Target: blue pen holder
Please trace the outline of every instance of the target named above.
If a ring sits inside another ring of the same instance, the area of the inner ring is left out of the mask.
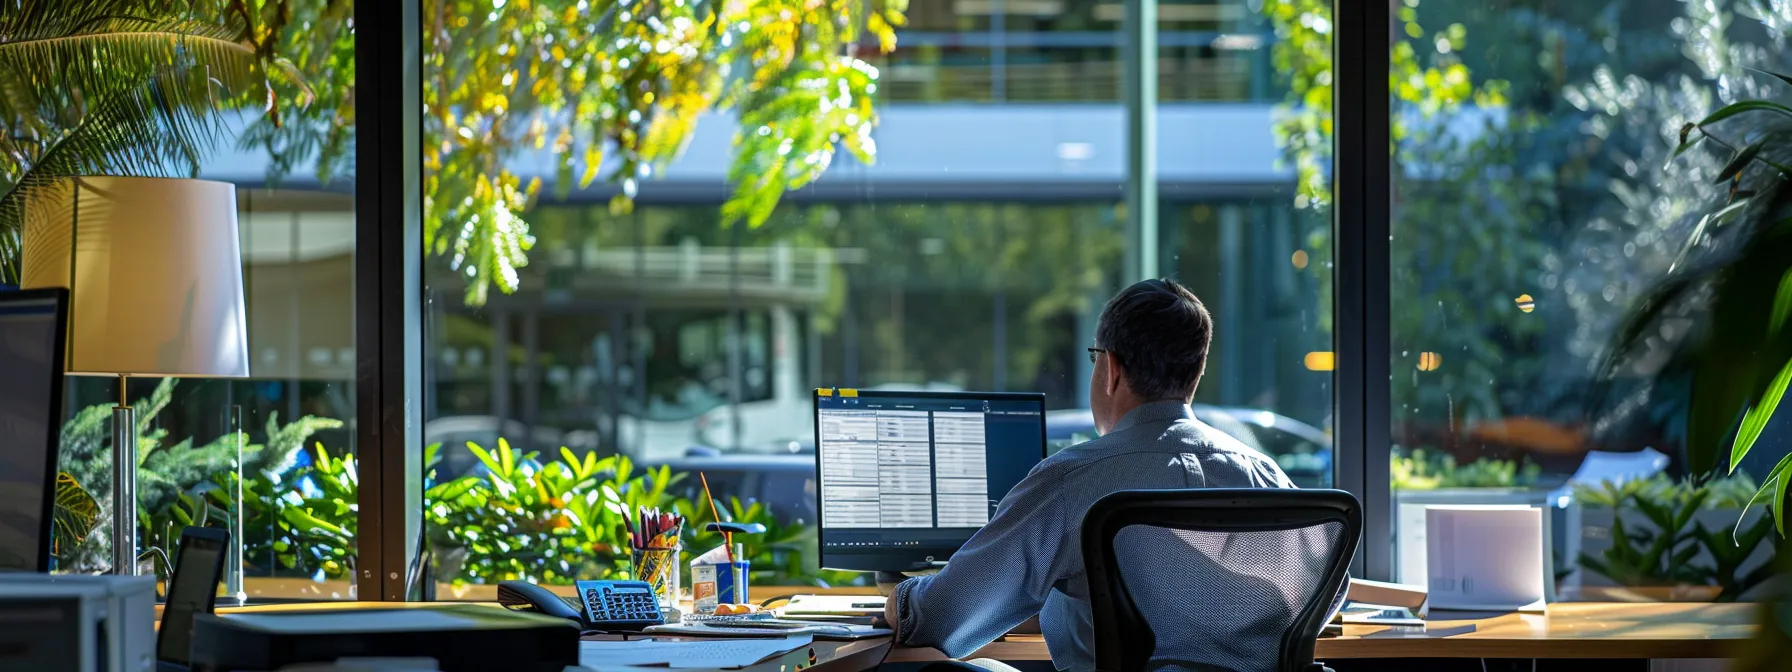
[[[699,614],[712,614],[718,604],[747,604],[750,600],[749,585],[750,561],[738,560],[734,562],[694,564],[692,570],[693,607]]]

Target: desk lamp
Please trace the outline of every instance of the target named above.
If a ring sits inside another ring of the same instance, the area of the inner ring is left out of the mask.
[[[113,415],[113,499],[112,562],[114,574],[137,573],[136,503],[137,423],[125,391],[128,377],[248,377],[248,366],[243,284],[234,186],[226,183],[185,179],[117,177],[76,177],[36,188],[27,196],[23,230],[22,287],[64,287],[70,290],[67,359],[68,374],[116,376],[119,396]]]

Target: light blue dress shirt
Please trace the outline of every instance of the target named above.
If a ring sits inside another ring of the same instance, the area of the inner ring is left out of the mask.
[[[994,517],[961,548],[939,574],[906,580],[895,589],[902,642],[910,646],[933,647],[954,658],[967,656],[1036,614],[1056,668],[1081,672],[1094,668],[1093,629],[1080,542],[1083,515],[1103,496],[1120,490],[1243,487],[1290,488],[1295,487],[1273,460],[1194,418],[1188,406],[1177,401],[1159,401],[1137,406],[1103,437],[1066,449],[1040,463],[1002,500]],[[1273,650],[1277,642],[1263,642]]]

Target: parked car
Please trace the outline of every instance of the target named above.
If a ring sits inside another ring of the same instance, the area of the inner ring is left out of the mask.
[[[1331,444],[1329,438],[1320,430],[1297,420],[1259,409],[1224,407],[1195,404],[1193,409],[1197,419],[1236,438],[1247,446],[1275,459],[1296,485],[1302,487],[1323,487],[1328,484],[1331,467]],[[1089,409],[1069,409],[1046,412],[1046,437],[1048,454],[1054,454],[1063,448],[1093,439],[1096,435],[1092,413]]]
[[[763,501],[784,520],[816,521],[817,495],[813,436],[804,436],[766,447],[774,452],[763,454],[724,453],[718,449],[703,447],[688,448],[685,459],[662,462],[677,470],[704,471],[716,492]],[[1195,405],[1196,418],[1237,438],[1247,446],[1273,457],[1298,487],[1324,487],[1329,483],[1331,467],[1331,443],[1323,432],[1300,421],[1263,410]],[[1046,412],[1047,455],[1096,437],[1092,415],[1087,408]],[[701,491],[693,476],[683,484],[687,496]]]

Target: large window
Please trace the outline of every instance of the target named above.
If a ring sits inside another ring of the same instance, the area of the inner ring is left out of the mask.
[[[112,408],[122,396],[137,409],[136,514],[123,523],[137,527],[141,572],[164,576],[183,526],[228,528],[233,538],[223,592],[249,598],[351,599],[357,558],[355,266],[353,3],[289,3],[289,24],[227,10],[222,3],[143,3],[130,20],[81,16],[93,10],[45,2],[43,23],[0,39],[56,43],[55,47],[9,44],[1,68],[68,67],[53,74],[7,72],[20,86],[2,107],[8,132],[3,188],[9,201],[47,179],[91,174],[211,180],[234,187],[248,371],[247,379],[74,376],[67,378],[53,561],[56,572],[88,573],[112,570]],[[72,337],[106,326],[75,320]],[[0,240],[16,234],[11,219],[0,226]],[[17,254],[16,246],[0,245],[0,254]],[[193,329],[221,329],[226,326],[191,324]],[[229,47],[198,48],[213,41]]]
[[[249,370],[248,378],[71,378],[62,443],[67,503],[95,514],[57,531],[58,571],[107,570],[111,404],[122,394],[138,406],[142,431],[138,522],[149,565],[189,522],[231,528],[238,541],[227,590],[253,597],[358,597],[355,580],[398,596],[413,545],[428,551],[438,597],[489,598],[497,581],[522,578],[553,586],[626,571],[621,512],[652,505],[706,520],[705,478],[730,518],[767,523],[770,533],[748,542],[761,585],[862,582],[818,568],[811,389],[1041,391],[1050,452],[1093,437],[1086,353],[1104,300],[1134,280],[1169,275],[1191,286],[1213,312],[1218,331],[1194,409],[1202,420],[1276,460],[1302,487],[1348,487],[1367,504],[1366,576],[1424,582],[1425,506],[1522,503],[1547,511],[1550,585],[1560,599],[1744,599],[1762,583],[1774,534],[1770,516],[1742,510],[1792,444],[1770,412],[1748,410],[1791,351],[1772,305],[1785,268],[1753,244],[1777,191],[1776,125],[1750,116],[1687,127],[1727,104],[1781,94],[1786,3],[1728,0],[1677,3],[1412,0],[1389,3],[1389,116],[1368,120],[1332,107],[1382,83],[1332,47],[1379,55],[1382,41],[1335,41],[1362,28],[1321,0],[1158,1],[1154,52],[1132,64],[1123,1],[951,0],[845,3],[852,16],[756,11],[762,4],[424,0],[392,48],[421,47],[421,78],[390,96],[356,98],[355,83],[413,76],[392,58],[357,69],[356,27],[403,15],[319,0],[267,0],[252,17],[211,2],[181,3],[164,27],[206,33],[217,50],[185,46],[85,72],[117,23],[50,20],[46,33],[0,35],[1,67],[31,67],[1,106],[0,228],[0,284],[18,280],[20,210],[4,200],[40,178],[116,174],[219,180],[235,189]],[[1128,123],[1153,119],[1155,159],[1138,161]],[[1730,446],[1757,434],[1752,453],[1732,466]],[[1151,108],[1136,107],[1127,91],[1149,82]],[[14,57],[20,38],[57,46]],[[1380,161],[1384,123],[1394,154]],[[692,532],[691,551],[716,543]]]
[[[1683,126],[1739,99],[1775,96],[1778,81],[1756,70],[1783,71],[1784,10],[1749,2],[1625,3],[1450,2],[1426,0],[1401,7],[1395,29],[1395,155],[1391,260],[1391,339],[1395,577],[1408,583],[1425,580],[1424,506],[1435,504],[1528,504],[1546,507],[1555,587],[1562,599],[1741,599],[1760,586],[1773,543],[1771,517],[1741,511],[1766,473],[1787,451],[1777,422],[1733,474],[1708,475],[1728,462],[1730,415],[1704,429],[1689,404],[1699,400],[1696,345],[1722,334],[1694,326],[1711,317],[1710,285],[1663,305],[1661,291],[1713,259],[1711,246],[1736,242],[1714,224],[1709,240],[1694,230],[1734,192],[1717,177],[1730,152],[1712,143],[1675,158]],[[1715,132],[1748,134],[1746,123]],[[1744,357],[1749,348],[1739,347],[1721,357]]]
[[[1120,4],[1030,6],[915,2],[890,54],[880,56],[869,34],[859,52],[875,69],[876,163],[840,154],[811,187],[787,193],[759,222],[738,221],[730,159],[803,119],[778,118],[733,138],[740,109],[700,118],[681,156],[621,174],[627,135],[610,138],[592,184],[566,182],[593,166],[575,161],[558,173],[525,146],[501,158],[499,189],[544,180],[539,193],[496,217],[528,224],[527,265],[483,266],[485,206],[438,211],[473,237],[447,240],[427,264],[426,440],[432,444],[425,507],[444,597],[479,597],[507,577],[557,584],[618,571],[627,561],[612,544],[621,521],[603,503],[635,504],[666,478],[665,495],[647,503],[705,515],[698,474],[708,479],[723,507],[772,525],[772,538],[747,541],[762,584],[862,581],[817,569],[812,388],[1038,391],[1046,395],[1052,449],[1093,437],[1086,354],[1103,301],[1130,281],[1127,258],[1144,240],[1129,233],[1124,185],[1136,173],[1158,186],[1156,247],[1144,251],[1160,275],[1179,277],[1207,301],[1219,325],[1211,363],[1197,399],[1200,417],[1275,459],[1303,486],[1331,483],[1328,218],[1303,203],[1281,118],[1328,119],[1329,111],[1307,109],[1271,56],[1277,18],[1245,2],[1165,5],[1160,25],[1159,163],[1153,174],[1131,172],[1122,133]],[[631,63],[520,19],[522,10],[503,9],[447,22],[426,60],[437,78],[493,78],[502,107],[448,89],[437,93],[466,107],[432,118],[443,152],[427,177],[443,192],[459,188],[453,152],[481,151],[493,128],[539,135],[576,156],[584,138],[563,139],[555,117],[532,111],[552,99],[669,132],[663,107],[623,112],[640,98],[601,90],[603,75],[545,97],[533,64],[547,52],[566,73],[622,73]],[[639,91],[666,96],[659,74],[637,76]],[[481,193],[471,188],[436,204],[476,204]],[[686,544],[699,551],[715,542],[693,536]]]

